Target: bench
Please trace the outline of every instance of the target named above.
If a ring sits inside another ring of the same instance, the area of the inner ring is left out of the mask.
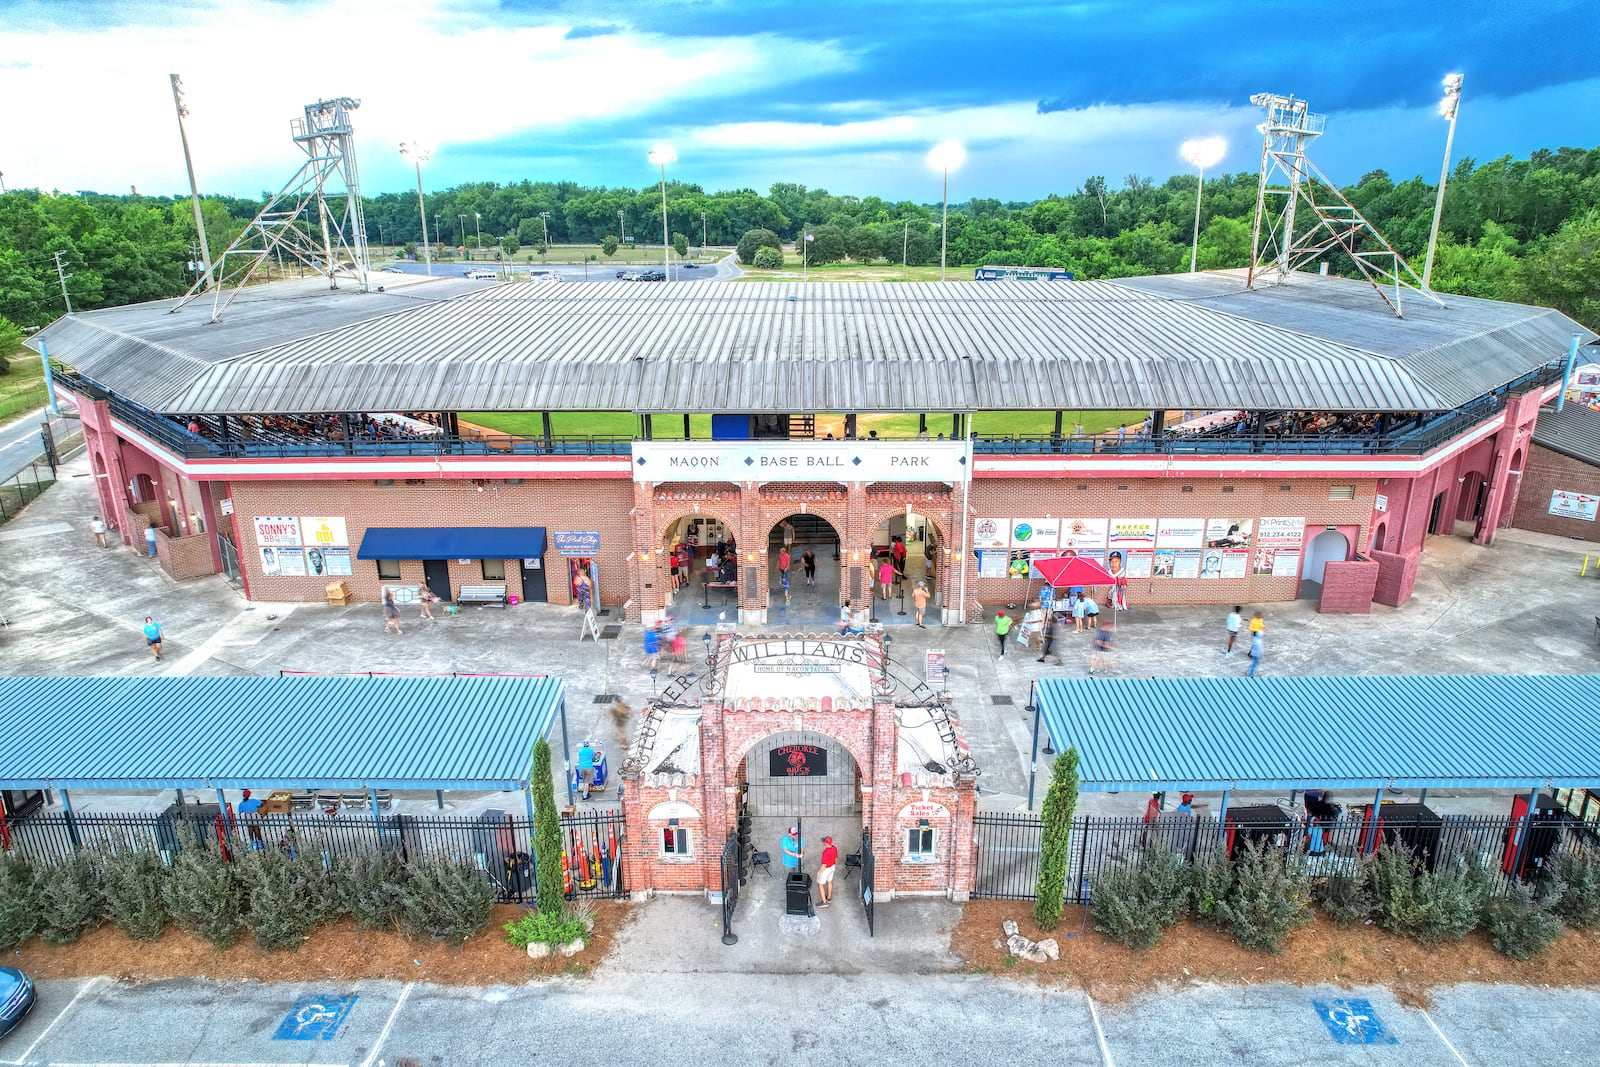
[[[505,585],[462,585],[459,590],[456,599],[456,604],[495,604],[504,609],[507,605],[507,589]]]
[[[737,581],[712,581],[705,583],[708,589],[720,589],[725,591],[724,602],[729,602],[736,593],[737,589]]]

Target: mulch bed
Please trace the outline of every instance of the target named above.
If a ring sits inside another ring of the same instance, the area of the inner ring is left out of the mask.
[[[1487,936],[1478,931],[1460,942],[1428,947],[1370,925],[1341,930],[1323,916],[1292,934],[1278,956],[1244,949],[1225,932],[1202,927],[1187,919],[1163,933],[1157,944],[1143,954],[1129,950],[1096,932],[1080,907],[1068,906],[1057,929],[1046,934],[1033,923],[1031,902],[980,900],[968,902],[950,945],[972,971],[1025,976],[1043,983],[1081,987],[1099,1000],[1117,1002],[1166,984],[1287,982],[1292,984],[1385,985],[1404,1003],[1426,1005],[1431,988],[1463,982],[1504,983],[1553,986],[1595,984],[1593,962],[1600,953],[1600,932],[1568,931],[1542,955],[1523,963],[1496,952]],[[1060,944],[1060,960],[1038,965],[1015,959],[1005,950],[1001,924],[1004,919],[1016,920],[1023,935],[1036,940],[1053,935]]]
[[[69,946],[51,946],[34,937],[6,962],[37,978],[66,978],[102,975],[133,981],[185,977],[231,980],[309,981],[328,978],[346,981],[381,978],[472,985],[513,984],[560,974],[586,974],[605,956],[616,933],[634,914],[626,903],[597,901],[595,925],[585,951],[570,959],[556,955],[537,962],[506,942],[502,926],[526,912],[515,905],[496,905],[489,927],[459,946],[412,939],[400,933],[362,930],[349,918],[320,928],[297,951],[263,951],[248,936],[224,952],[170,925],[160,939],[135,942],[107,923]]]

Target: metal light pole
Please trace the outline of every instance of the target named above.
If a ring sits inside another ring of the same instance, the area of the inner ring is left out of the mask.
[[[707,212],[701,212],[700,216],[702,220],[702,254],[703,256],[707,243]]]
[[[625,246],[625,214],[623,209],[619,209],[617,213],[619,217],[619,245]]]
[[[908,220],[904,223],[903,236],[903,252],[902,256],[903,280],[908,280],[908,249],[909,223]]]
[[[199,243],[206,289],[211,289],[214,285],[211,273],[211,261],[192,161],[184,120],[188,113],[186,106],[182,102],[183,91],[179,74],[169,74],[189,182],[191,186],[192,205]],[[3,183],[0,183],[0,193],[4,192]]]
[[[1201,199],[1203,188],[1204,170],[1220,161],[1226,150],[1226,143],[1220,138],[1213,137],[1183,142],[1180,151],[1184,158],[1199,170],[1195,216],[1191,253],[1191,274],[1197,270],[1198,233],[1201,215]]]
[[[665,165],[677,160],[676,152],[670,144],[659,143],[650,150],[648,159],[660,167],[660,183],[663,219],[663,244],[664,272],[670,280],[670,245],[668,235],[668,225],[667,204],[665,188]]]
[[[464,251],[465,241],[464,237],[465,223],[465,213],[458,213],[458,221],[459,225],[458,234],[459,243]],[[480,251],[481,249],[481,241],[480,243]]]
[[[1439,115],[1449,120],[1447,139],[1436,200],[1435,210],[1431,228],[1422,280],[1424,288],[1431,290],[1431,274],[1434,258],[1453,146],[1453,140],[1459,108],[1463,76],[1457,72],[1443,78],[1444,96],[1438,106]]]
[[[538,213],[543,226],[544,236],[543,251],[541,255],[541,263],[547,262],[547,256],[549,243],[548,228],[548,223],[549,211],[542,211]]]
[[[379,230],[380,240],[380,247],[384,247],[386,243],[383,232],[383,227],[381,223],[376,223]]]
[[[427,225],[427,218],[420,167],[422,163],[430,158],[432,151],[417,142],[407,142],[400,145],[402,157],[414,163],[416,170],[419,210],[421,220],[424,256],[427,276],[432,276],[431,257]]]
[[[481,252],[482,248],[481,231],[481,213],[475,212],[474,213],[476,223],[477,243],[478,250]]]
[[[965,152],[960,144],[950,140],[933,148],[927,157],[929,165],[934,169],[943,172],[943,201],[941,231],[941,281],[945,281],[947,256],[948,203],[948,175],[950,170],[958,168],[965,159]]]

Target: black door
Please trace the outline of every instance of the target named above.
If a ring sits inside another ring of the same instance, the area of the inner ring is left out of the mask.
[[[546,576],[540,558],[526,558],[521,560],[522,598],[524,603],[547,602]]]
[[[442,560],[427,560],[423,562],[426,585],[431,592],[442,599],[448,601],[453,599],[449,576],[448,561]]]

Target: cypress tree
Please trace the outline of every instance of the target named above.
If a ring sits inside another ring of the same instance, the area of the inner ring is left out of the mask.
[[[1071,824],[1075,812],[1079,783],[1078,767],[1079,757],[1074,746],[1058,754],[1053,770],[1053,780],[1044,800],[1041,816],[1041,849],[1034,911],[1037,925],[1042,929],[1054,929],[1059,922],[1063,908],[1065,880],[1069,854]]]
[[[542,912],[553,915],[561,913],[564,899],[561,867],[563,850],[561,829],[555,797],[550,747],[542,737],[535,746],[532,778],[530,784],[533,793],[534,809],[533,846],[536,866],[537,904]]]

